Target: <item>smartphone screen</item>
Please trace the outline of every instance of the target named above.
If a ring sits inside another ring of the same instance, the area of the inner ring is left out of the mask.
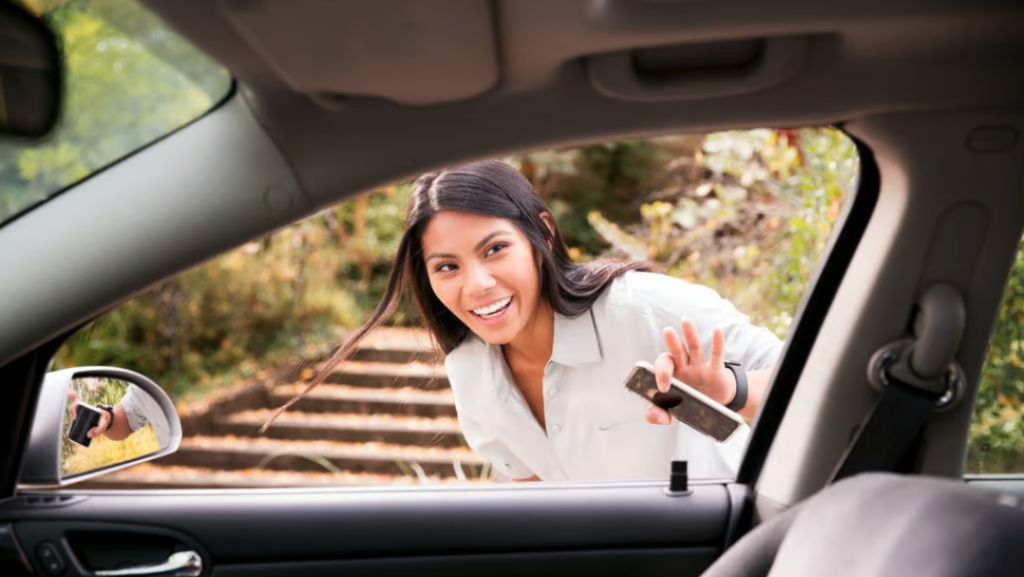
[[[647,363],[638,363],[624,382],[627,389],[665,410],[679,421],[718,442],[726,442],[744,423],[743,418],[696,390],[673,378],[669,392],[662,392],[658,389],[653,367]]]

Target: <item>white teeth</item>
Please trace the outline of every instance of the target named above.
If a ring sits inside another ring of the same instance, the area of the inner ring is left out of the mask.
[[[477,309],[473,309],[473,312],[481,316],[485,316],[496,312],[507,306],[511,302],[511,297],[507,297],[487,307]]]

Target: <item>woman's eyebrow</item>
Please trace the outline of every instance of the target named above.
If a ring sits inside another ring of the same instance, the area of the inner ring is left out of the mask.
[[[512,235],[513,233],[507,230],[497,230],[484,237],[476,246],[475,250],[480,250],[482,247],[495,238],[501,236]],[[445,253],[431,253],[425,258],[424,262],[428,262],[432,259],[439,258],[456,258],[456,255]]]

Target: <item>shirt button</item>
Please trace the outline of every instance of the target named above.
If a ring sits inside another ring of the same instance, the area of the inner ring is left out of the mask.
[[[560,432],[562,429],[560,425],[556,424],[555,424],[551,426],[551,432],[556,434]]]
[[[557,388],[553,388],[549,389],[548,394],[549,397],[553,397],[557,395],[559,391],[558,390]]]

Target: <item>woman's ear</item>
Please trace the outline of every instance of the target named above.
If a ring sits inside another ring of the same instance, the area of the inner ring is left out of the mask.
[[[539,214],[540,218],[544,223],[547,227],[549,231],[548,240],[548,244],[549,248],[552,248],[555,237],[555,222],[552,215],[548,212],[543,212]]]

